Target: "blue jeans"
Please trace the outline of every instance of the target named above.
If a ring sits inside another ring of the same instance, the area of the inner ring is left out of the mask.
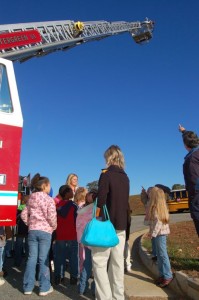
[[[37,261],[39,264],[39,276],[38,274],[39,286],[40,292],[45,292],[49,290],[51,285],[50,281],[49,262],[49,253],[51,242],[52,235],[49,233],[43,231],[37,230],[30,230],[28,236],[28,243],[29,253],[23,280],[23,286],[24,292],[33,290],[35,282],[35,276]]]
[[[28,254],[28,236],[25,237],[19,236],[16,237],[15,248],[15,264],[16,266],[20,266],[22,261],[22,255],[24,247],[25,246],[25,254],[27,260]],[[24,239],[25,241],[25,245],[24,244]]]
[[[2,270],[5,256],[5,250],[4,252],[5,247],[3,246],[4,247],[0,247],[0,273]]]
[[[64,276],[66,269],[66,261],[67,255],[68,253],[69,265],[70,273],[70,277],[78,278],[78,244],[76,240],[72,240],[68,241],[64,240],[57,240],[55,246],[55,276],[58,277],[64,278]]]
[[[167,251],[167,236],[165,235],[160,235],[155,238],[156,248],[157,259],[159,274],[159,276],[164,278],[165,279],[169,279],[173,277],[171,270],[170,262],[169,259]]]
[[[83,264],[83,268],[81,273],[80,276],[79,289],[79,293],[82,294],[86,291],[89,285],[88,281],[91,275],[92,269],[92,265],[91,250],[89,248],[85,247],[84,246],[85,252],[85,259]],[[91,287],[93,294],[95,290],[95,285],[96,284],[92,283]]]

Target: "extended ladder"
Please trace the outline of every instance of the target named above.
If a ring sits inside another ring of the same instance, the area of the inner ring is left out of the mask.
[[[141,43],[148,40],[152,37],[154,22],[147,19],[142,22],[122,22],[124,21],[117,22],[95,21],[86,22],[64,21],[43,22],[31,23],[0,25],[0,57],[14,61],[18,61],[22,62],[33,57],[39,57],[60,50],[66,50],[86,42],[99,40],[114,35],[129,32],[137,43]],[[40,37],[39,41],[34,42],[34,40],[30,43],[30,39],[25,35],[32,32],[37,33]],[[22,40],[27,40],[27,43],[22,41],[22,45],[15,43],[11,43],[14,41],[20,41]]]

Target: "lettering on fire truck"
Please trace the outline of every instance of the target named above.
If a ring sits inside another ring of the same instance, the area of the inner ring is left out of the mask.
[[[23,46],[29,44],[34,44],[40,42],[41,42],[42,39],[40,33],[37,31],[39,30],[27,30],[29,31],[25,31],[6,33],[0,34],[0,49],[5,49],[18,46]]]

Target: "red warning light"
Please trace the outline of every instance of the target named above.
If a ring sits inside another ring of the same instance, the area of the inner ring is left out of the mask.
[[[0,49],[6,49],[18,46],[24,46],[30,44],[34,44],[40,42],[41,42],[42,39],[40,34],[38,30],[28,30],[26,31],[22,31],[7,33],[0,34]]]

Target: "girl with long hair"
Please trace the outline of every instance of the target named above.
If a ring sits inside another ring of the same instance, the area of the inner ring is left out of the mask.
[[[157,259],[158,268],[159,272],[159,277],[156,282],[157,285],[163,288],[169,285],[173,278],[173,276],[171,271],[171,267],[167,251],[167,236],[170,232],[169,225],[169,214],[168,209],[166,203],[165,195],[163,190],[157,187],[153,187],[150,193],[150,197],[148,217],[150,229],[150,237],[154,239],[155,243]]]

